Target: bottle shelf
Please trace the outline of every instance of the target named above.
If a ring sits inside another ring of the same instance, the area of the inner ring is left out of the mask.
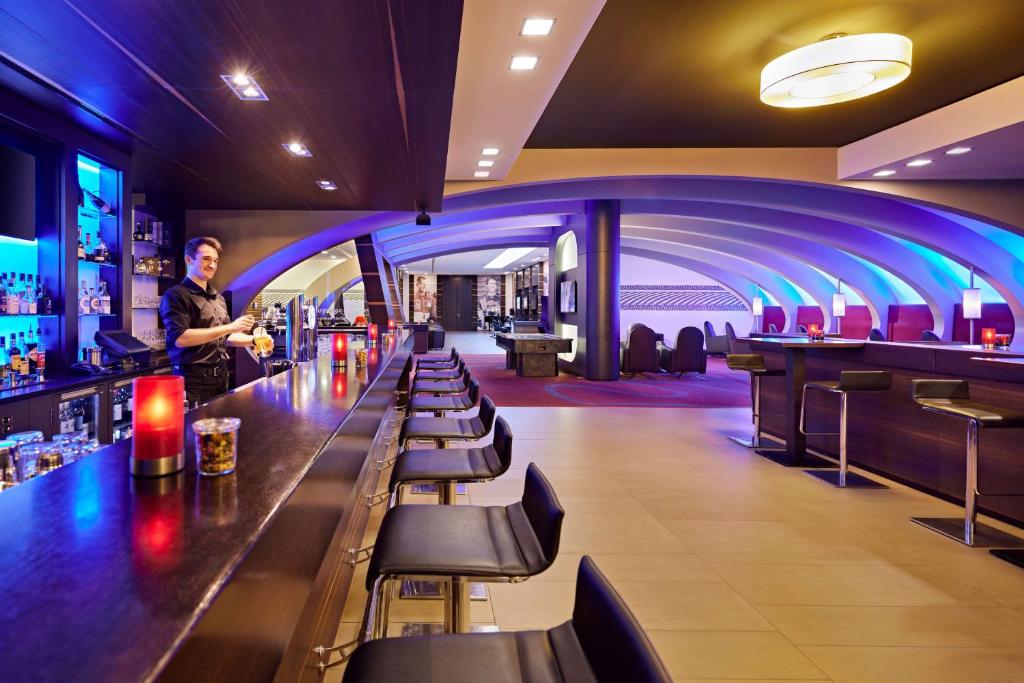
[[[162,276],[154,275],[143,273],[133,273],[133,277],[142,277],[156,279],[160,280],[177,281],[177,278],[168,276]]]
[[[83,216],[104,219],[116,219],[117,215],[115,213],[107,214],[79,205],[78,210],[79,214]]]
[[[159,310],[159,306],[143,307],[139,307],[133,306],[132,309],[136,311],[151,310],[155,311]]]
[[[156,241],[132,239],[133,244],[141,244],[145,245],[152,246],[159,249],[169,249],[173,250],[176,249],[172,245],[161,243],[154,242]]]
[[[21,318],[55,317],[59,317],[59,314],[44,314],[40,313],[32,314],[22,314],[0,314],[0,320],[5,320]]]
[[[88,264],[95,265],[101,267],[106,267],[117,268],[119,264],[112,262],[99,262],[86,259],[77,259],[79,264]]]
[[[115,317],[119,314],[113,313],[108,314],[96,313],[78,313],[77,316],[80,317]]]

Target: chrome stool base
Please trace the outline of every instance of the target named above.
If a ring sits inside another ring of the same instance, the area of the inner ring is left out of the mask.
[[[888,489],[888,486],[853,472],[847,471],[845,485],[840,486],[840,472],[837,468],[830,470],[820,470],[808,471],[805,473],[837,488]]]
[[[402,625],[401,637],[417,636],[424,635],[439,635],[444,634],[444,625],[440,623],[433,623],[419,622],[417,623],[406,623]],[[495,624],[471,624],[470,633],[476,633],[499,632],[499,627]]]
[[[443,590],[445,581],[418,581],[402,580],[399,596],[402,599],[415,599],[429,600],[440,599],[444,597]],[[487,599],[486,586],[481,582],[470,582],[470,600],[483,601]]]
[[[1018,567],[1024,569],[1024,550],[1003,549],[989,550],[993,556],[1010,563]]]
[[[438,485],[434,484],[414,484],[409,487],[409,493],[414,494],[427,494],[438,495]],[[467,484],[456,484],[457,495],[468,495],[468,489]]]
[[[787,449],[771,449],[761,448],[754,451],[759,455],[769,460],[785,467],[798,468],[831,469],[838,471],[838,466],[833,462],[808,453],[806,453],[801,461],[797,462],[790,462]]]
[[[994,548],[1024,548],[1024,540],[985,524],[975,522],[973,542],[969,542],[966,532],[964,518],[927,518],[913,517],[911,521],[971,547]]]

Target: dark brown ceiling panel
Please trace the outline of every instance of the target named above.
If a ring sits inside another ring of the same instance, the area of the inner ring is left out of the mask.
[[[195,208],[278,209],[404,209],[440,208],[463,0],[257,0],[241,3],[225,0],[179,0],[172,2],[37,0],[24,3],[0,3],[0,53],[132,133],[136,139],[134,190],[157,196],[172,194]],[[269,97],[268,102],[242,102],[221,81],[219,75],[241,69],[253,74]],[[291,158],[280,144],[297,139],[309,145],[313,158]],[[313,185],[318,177],[334,180],[339,189],[327,193]]]
[[[609,0],[528,141],[527,147],[547,148],[628,147],[756,147],[841,146],[1024,74],[1024,3],[1020,0]],[[873,96],[836,105],[797,110],[768,107],[759,101],[760,69],[777,56],[836,32],[856,33],[891,32],[909,36],[914,43],[913,70],[906,82]]]

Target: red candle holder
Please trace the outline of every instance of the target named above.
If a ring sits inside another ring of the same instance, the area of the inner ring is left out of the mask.
[[[396,325],[394,320],[393,319],[389,319],[387,325],[387,329],[389,333],[394,332],[395,328],[396,330]]]
[[[336,333],[332,335],[332,367],[345,367],[347,364],[348,348],[348,335],[343,333]]]
[[[824,335],[823,331],[819,325],[815,324],[809,324],[807,330],[808,328],[808,337],[810,341],[824,341]]]
[[[981,338],[983,346],[987,348],[994,348],[996,341],[996,328],[982,328],[981,333]]]
[[[134,408],[132,416],[133,437],[130,470],[133,476],[162,476],[180,471],[184,468],[184,380],[181,376],[163,375],[139,377],[133,380],[133,394]]]
[[[378,333],[379,335],[378,325],[374,323],[368,326],[368,346],[375,346],[378,340]]]

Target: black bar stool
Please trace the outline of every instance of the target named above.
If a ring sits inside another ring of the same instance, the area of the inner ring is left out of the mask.
[[[446,494],[446,488],[461,484],[490,481],[507,472],[511,464],[512,432],[506,420],[498,416],[494,426],[493,443],[479,448],[451,448],[406,450],[399,453],[392,471],[389,486],[390,499],[389,508],[399,504],[401,487],[407,485],[437,485],[439,504],[455,504],[455,494],[449,490]]]
[[[459,394],[468,390],[469,384],[472,378],[471,371],[467,366],[464,374],[460,378],[452,380],[432,381],[421,381],[414,378],[411,390],[411,394],[433,394],[437,395],[450,394]]]
[[[971,400],[968,380],[949,380],[915,379],[913,383],[912,398],[927,411],[965,420],[967,425],[965,516],[963,520],[956,518],[912,518],[912,521],[972,547],[994,547],[1013,548],[1024,547],[1024,540],[1003,532],[993,527],[977,522],[976,497],[984,494],[977,485],[979,428],[989,429],[1024,428],[1024,414]],[[999,493],[998,495],[1020,495]]]
[[[455,347],[453,347],[448,357],[428,356],[417,359],[417,366],[439,366],[454,367],[457,363],[460,357]]]
[[[629,681],[637,683],[668,683],[672,680],[650,641],[622,599],[588,556],[583,556],[578,571],[572,619],[547,631],[526,631],[461,635],[432,635],[369,641],[357,647],[348,662],[343,679],[345,683],[473,683],[500,679],[507,683],[536,683],[540,681]]]
[[[438,447],[443,448],[448,440],[474,440],[482,438],[489,434],[494,424],[496,409],[491,397],[484,395],[481,400],[478,415],[466,418],[431,417],[414,415],[406,419],[402,425],[398,439],[400,449],[404,450],[412,440],[432,440],[438,443]]]
[[[892,382],[892,373],[888,371],[841,371],[839,381],[830,380],[805,382],[802,390],[800,420],[800,432],[806,435],[839,435],[839,468],[835,470],[805,470],[806,473],[836,487],[851,488],[889,488],[884,485],[856,473],[848,472],[847,443],[847,404],[848,394],[858,392],[880,392],[890,390]],[[822,432],[812,433],[805,431],[806,395],[808,389],[814,389],[840,395],[840,408],[839,433]]]
[[[450,394],[437,396],[425,394],[418,394],[409,401],[406,409],[408,413],[425,412],[433,413],[437,417],[443,417],[446,412],[460,412],[472,409],[479,399],[480,387],[478,380],[472,379],[469,383],[467,391],[459,394]]]
[[[766,368],[763,354],[734,354],[730,353],[726,356],[727,366],[732,370],[745,371],[750,374],[753,395],[752,408],[753,432],[752,438],[748,439],[736,436],[730,436],[729,439],[747,448],[753,448],[765,450],[785,450],[781,448],[766,448],[761,445],[760,408],[760,382],[763,377],[785,376],[785,369]]]
[[[415,376],[416,381],[446,381],[455,380],[462,376],[467,368],[464,359],[459,359],[458,364],[452,368],[433,368],[425,367],[417,369]]]
[[[372,638],[386,635],[389,609],[395,586],[402,580],[448,580],[445,596],[445,633],[467,633],[470,629],[470,600],[469,581],[502,582],[521,582],[546,570],[554,561],[557,555],[564,512],[550,484],[533,462],[527,469],[522,501],[507,506],[433,505],[408,505],[393,507],[385,513],[370,559],[365,585],[369,593],[366,624]]]

